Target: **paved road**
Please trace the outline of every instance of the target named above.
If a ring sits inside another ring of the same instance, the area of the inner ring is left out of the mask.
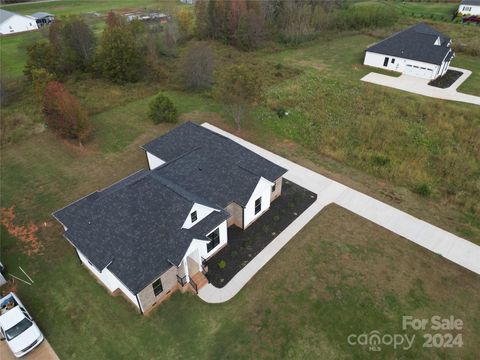
[[[453,84],[449,88],[443,89],[428,85],[429,80],[403,74],[399,77],[394,77],[373,72],[369,73],[360,80],[372,83],[405,91],[429,97],[447,100],[451,100],[480,105],[480,97],[458,92],[457,88],[473,73],[469,70],[454,67],[450,67],[450,69],[463,72],[463,75]]]
[[[318,194],[317,200],[251,261],[223,288],[216,288],[211,283],[199,290],[199,297],[210,303],[219,303],[227,301],[237,294],[250,279],[299,231],[328,204],[335,203],[393,232],[474,272],[480,275],[480,247],[466,240],[423,221],[382,202],[321,175],[224,131],[205,122],[204,126],[233,140],[288,170],[284,177]]]
[[[60,360],[51,346],[46,339],[39,346],[30,353],[23,357],[22,356],[22,360]],[[0,341],[0,360],[13,360],[17,359],[10,350],[7,345],[5,341]]]

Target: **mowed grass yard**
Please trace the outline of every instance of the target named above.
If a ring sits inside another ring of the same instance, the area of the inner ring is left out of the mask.
[[[33,287],[18,285],[18,292],[60,357],[66,359],[115,359],[198,358],[202,359],[235,358],[277,358],[308,359],[371,358],[373,353],[363,346],[350,346],[347,342],[347,335],[366,333],[376,330],[384,334],[403,333],[416,336],[413,348],[407,351],[384,346],[375,358],[430,359],[474,359],[478,351],[480,309],[474,300],[480,296],[480,288],[477,276],[411,243],[336,206],[329,206],[310,223],[268,264],[254,278],[234,299],[224,304],[211,305],[190,294],[177,294],[146,317],[140,316],[124,298],[110,296],[80,264],[72,249],[59,235],[60,228],[56,225],[45,243],[45,255],[32,258],[21,254],[15,241],[4,234],[2,247],[6,264],[13,272],[19,264],[30,273],[35,282]],[[452,315],[464,321],[464,329],[453,333],[462,333],[464,347],[449,349],[423,348],[423,332],[402,329],[402,318],[405,314],[428,319],[435,315],[446,317]]]

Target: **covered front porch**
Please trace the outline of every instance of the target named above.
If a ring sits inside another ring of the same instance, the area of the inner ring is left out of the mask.
[[[177,281],[180,286],[182,290],[193,290],[196,294],[200,288],[208,284],[208,280],[206,276],[207,269],[204,265],[205,261],[198,253],[198,251],[193,252],[193,253],[186,257],[186,261],[182,262],[182,264],[178,267],[177,276]]]

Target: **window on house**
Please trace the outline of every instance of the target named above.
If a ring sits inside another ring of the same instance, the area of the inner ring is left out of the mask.
[[[218,228],[207,236],[211,239],[211,241],[207,243],[207,252],[209,252],[215,248],[219,243],[220,241],[219,232],[219,228]]]
[[[161,279],[157,279],[152,285],[155,297],[156,296],[158,296],[162,291],[163,293],[163,288],[162,286]]]
[[[194,210],[191,214],[191,222],[193,223],[197,221],[197,212],[195,211]]]
[[[389,58],[390,57],[385,57],[384,61],[383,66],[386,67],[388,66]]]
[[[255,215],[258,214],[261,210],[261,198],[258,198],[255,202]]]
[[[391,60],[392,65],[393,64],[395,63],[395,59],[393,57]]]
[[[275,192],[276,188],[276,183],[274,183],[272,187],[272,193]]]

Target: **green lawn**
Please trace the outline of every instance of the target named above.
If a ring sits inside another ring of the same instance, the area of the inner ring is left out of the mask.
[[[458,3],[435,1],[415,1],[393,0],[364,0],[356,1],[354,0],[355,6],[361,6],[381,3],[388,7],[402,17],[406,18],[429,19],[443,21],[447,22],[451,20],[454,11],[458,9]]]
[[[6,265],[13,273],[19,264],[34,278],[35,286],[18,285],[18,293],[61,358],[76,359],[109,359],[130,358],[153,359],[158,357],[211,359],[216,358],[294,358],[311,359],[366,358],[372,355],[365,347],[348,345],[346,336],[376,330],[385,333],[404,333],[401,327],[402,315],[412,315],[423,319],[438,315],[446,317],[452,315],[466,323],[462,331],[464,346],[458,349],[430,349],[422,347],[422,333],[408,330],[407,334],[417,336],[414,347],[408,351],[385,348],[375,356],[379,358],[444,359],[475,358],[479,334],[480,309],[472,300],[480,296],[477,276],[336,206],[332,206],[323,211],[270,262],[255,277],[234,299],[225,304],[209,305],[190,294],[176,294],[147,317],[141,317],[125,299],[109,295],[80,264],[72,249],[60,235],[60,226],[50,231],[43,256],[29,257],[20,253],[14,240],[3,234],[2,248]]]
[[[12,273],[19,276],[19,265],[35,279],[34,287],[17,284],[20,295],[61,359],[180,358],[270,358],[335,359],[339,358],[474,359],[478,351],[480,309],[474,300],[480,296],[479,277],[334,205],[324,210],[295,237],[231,302],[212,306],[189,294],[177,294],[146,317],[141,317],[124,298],[110,296],[80,264],[72,248],[62,236],[62,228],[49,216],[52,212],[147,165],[139,146],[175,127],[171,124],[153,125],[147,117],[149,99],[163,89],[179,109],[180,121],[210,122],[229,131],[235,131],[226,107],[214,101],[210,95],[182,92],[173,78],[165,82],[116,85],[100,79],[69,80],[66,85],[88,110],[96,131],[84,149],[54,136],[50,131],[33,132],[2,148],[1,169],[1,207],[15,207],[16,225],[39,224],[38,238],[43,246],[43,254],[27,256],[26,245],[1,230],[1,259]],[[480,125],[476,107],[432,99],[359,82],[360,78],[372,70],[361,65],[365,47],[378,40],[378,33],[331,34],[295,48],[273,47],[245,54],[216,43],[219,67],[235,61],[256,65],[267,85],[264,105],[254,108],[243,124],[241,136],[298,163],[475,242],[480,244],[479,194],[478,190]],[[463,349],[423,349],[422,333],[418,332],[413,350],[405,351],[385,347],[379,354],[347,344],[347,335],[377,330],[383,333],[401,332],[401,315],[424,317],[453,315],[465,321]],[[28,88],[22,100],[2,109],[2,116],[23,116],[36,125],[43,120]],[[458,53],[454,65],[471,69],[475,72],[460,90],[479,94],[478,60]],[[111,1],[99,2],[67,3],[89,12],[94,7],[113,6]],[[411,191],[426,183],[433,193],[425,198]],[[282,107],[291,115],[280,119],[274,111]],[[12,72],[22,72],[18,63],[7,61]],[[21,39],[6,52],[20,51]],[[115,2],[116,6],[129,7],[134,2]],[[453,30],[461,32],[463,28],[451,24]],[[175,62],[167,72],[174,74]],[[54,2],[50,6],[61,6],[64,2]]]
[[[153,8],[165,6],[166,3],[173,3],[176,1],[142,0],[122,0],[118,1],[112,0],[83,0],[79,1],[75,0],[59,0],[61,1],[44,2],[9,5],[0,7],[6,10],[23,14],[28,15],[39,11],[52,13],[57,16],[76,14],[83,14],[93,12],[107,12],[111,10],[126,10],[144,8]]]
[[[87,21],[93,28],[96,35],[100,34],[104,26],[104,17],[107,12],[112,10],[125,12],[146,9],[144,8],[155,9],[165,11],[181,5],[173,0],[167,0],[163,1],[155,0],[123,0],[119,1],[109,0],[84,0],[80,1],[72,0],[57,1],[42,3],[19,4],[0,7],[10,11],[28,15],[38,11],[49,12],[56,16],[77,15],[95,12],[101,13],[99,17],[91,15],[87,17]],[[25,62],[26,62],[26,48],[35,42],[45,37],[42,33],[44,31],[34,31],[0,37],[0,69],[3,77],[16,77],[22,75]]]
[[[458,4],[449,2],[431,2],[393,1],[393,6],[397,9],[399,13],[407,17],[413,17],[421,17],[433,19],[441,19],[446,21],[450,21],[454,11],[458,9]]]

